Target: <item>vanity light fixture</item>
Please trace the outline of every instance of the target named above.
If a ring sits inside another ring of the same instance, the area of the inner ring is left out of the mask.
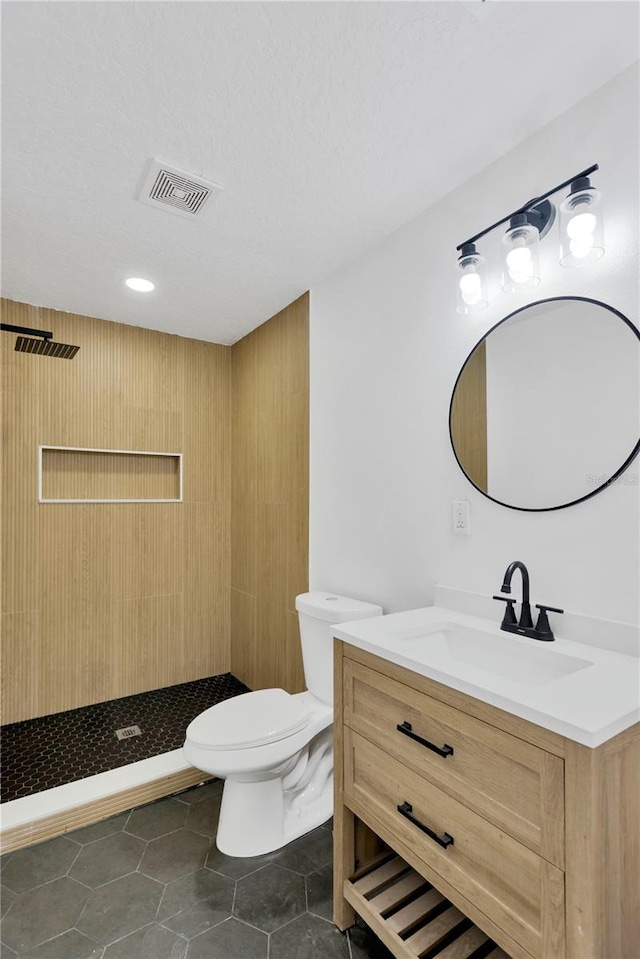
[[[130,277],[124,281],[126,286],[130,289],[137,292],[142,292],[144,293],[153,291],[156,288],[154,283],[146,279],[138,277]]]
[[[601,212],[601,194],[591,186],[590,175],[599,169],[598,164],[594,165],[564,181],[471,237],[458,246],[458,263],[457,312],[467,314],[481,311],[488,305],[484,259],[475,246],[478,240],[508,222],[508,227],[502,239],[503,252],[502,287],[505,292],[516,292],[540,285],[539,243],[549,232],[555,221],[556,207],[549,198],[570,185],[570,192],[560,206],[560,263],[564,266],[579,266],[599,258],[604,254],[603,227]]]

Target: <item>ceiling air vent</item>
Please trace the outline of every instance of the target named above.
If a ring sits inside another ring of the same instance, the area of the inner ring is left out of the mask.
[[[155,159],[151,159],[147,164],[142,185],[135,196],[139,201],[157,208],[162,208],[177,215],[189,218],[202,217],[212,204],[216,194],[222,189],[220,185],[189,173],[181,171]]]

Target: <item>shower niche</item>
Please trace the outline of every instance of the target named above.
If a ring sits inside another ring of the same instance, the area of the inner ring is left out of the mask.
[[[182,453],[85,448],[41,445],[38,451],[38,499],[40,503],[155,503],[182,502]]]

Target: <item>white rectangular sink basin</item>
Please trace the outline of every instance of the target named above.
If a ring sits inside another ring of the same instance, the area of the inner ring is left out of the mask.
[[[595,747],[640,720],[640,662],[636,657],[557,637],[553,642],[544,642],[501,630],[499,623],[443,607],[433,606],[333,626],[335,637],[367,652],[542,726],[585,745]]]
[[[551,682],[593,665],[592,661],[555,651],[540,643],[526,646],[514,641],[513,633],[498,636],[451,622],[439,622],[422,629],[418,628],[398,631],[395,638],[404,654],[419,662],[441,668],[447,660],[453,660],[460,664],[474,667],[492,675],[526,685],[539,685]]]

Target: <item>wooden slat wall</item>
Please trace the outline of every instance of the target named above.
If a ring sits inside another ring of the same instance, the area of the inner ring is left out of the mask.
[[[232,347],[232,536],[231,565],[231,671],[252,688],[280,686],[293,693],[305,689],[294,596],[308,589],[309,337],[309,302],[307,293]]]
[[[8,301],[2,302],[4,322],[53,330],[56,340],[82,346],[73,362],[15,353],[13,335],[2,334],[3,491],[2,496],[2,608],[3,722],[12,722],[231,670],[254,689],[278,685],[296,692],[304,687],[294,598],[308,588],[308,298],[307,294],[230,348]],[[38,444],[183,452],[184,504],[37,504],[37,450]]]
[[[13,334],[1,333],[3,449],[2,466],[2,645],[3,723],[12,722],[227,671],[229,667],[230,482],[230,348],[5,300],[2,304],[4,323],[54,330],[54,339],[82,347],[73,361],[15,353]],[[183,451],[184,504],[37,504],[37,448],[39,444],[176,452]]]

